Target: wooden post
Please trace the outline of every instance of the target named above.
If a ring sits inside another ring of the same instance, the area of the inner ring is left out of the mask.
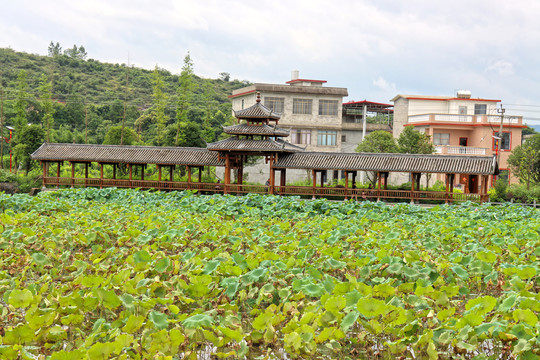
[[[187,165],[186,164],[187,177],[188,175],[187,182],[188,182],[187,187],[189,189],[191,189],[191,175],[192,175],[191,171],[191,167]]]
[[[72,161],[71,164],[71,188],[74,188],[74,184],[75,170],[75,165]]]
[[[145,166],[147,165],[143,164],[141,166],[141,180],[143,180],[144,182],[145,178]]]
[[[286,169],[281,169],[280,180],[280,194],[284,194],[285,193],[286,181]]]
[[[349,174],[346,170],[344,173],[345,177],[345,182],[344,199],[346,200],[348,199],[347,194],[349,183]]]
[[[380,193],[382,180],[381,173],[379,172],[377,172],[378,183],[377,188],[377,201],[380,201]]]
[[[389,172],[385,172],[384,175],[384,190],[388,190],[388,182]]]
[[[160,189],[161,191],[162,185],[162,169],[160,165],[158,164],[156,164],[156,165],[158,169],[158,189]]]
[[[45,161],[41,161],[42,169],[43,167],[42,186],[42,190],[44,190],[46,189],[46,185],[47,179],[46,180],[48,173],[48,166],[47,168],[48,163]],[[3,162],[3,159],[2,160]]]
[[[197,168],[199,169],[198,178],[198,182],[201,183],[202,183],[202,174],[204,170],[204,167],[200,166],[202,167]]]
[[[103,188],[103,170],[104,164],[102,163],[100,163],[100,189]]]
[[[445,179],[445,183],[446,187],[445,192],[445,203],[448,204],[449,196],[449,190],[450,184],[449,178],[450,180],[450,174],[446,174]]]
[[[224,183],[224,194],[228,194],[228,190],[230,183],[230,155],[231,154],[227,153],[225,159],[225,164]]]
[[[113,179],[116,179],[116,170],[117,166],[114,162],[113,164]]]
[[[60,170],[61,162],[58,162],[57,165],[57,174],[56,174],[57,188],[58,188],[60,184]]]
[[[414,199],[415,183],[415,173],[411,173],[411,197],[411,201],[412,205],[414,203]]]
[[[239,166],[238,171],[237,181],[238,185],[243,185],[243,164],[240,164],[240,168]]]
[[[315,199],[316,189],[316,174],[317,174],[316,170],[312,169],[312,180],[313,178],[312,184],[313,182],[312,191],[312,198]]]
[[[85,187],[87,187],[87,182],[89,174],[89,163],[85,163]]]
[[[275,178],[275,170],[273,167],[273,160],[271,160],[270,173],[269,195],[270,194],[274,194]]]
[[[132,164],[128,164],[129,174],[129,186],[131,189],[132,185]]]

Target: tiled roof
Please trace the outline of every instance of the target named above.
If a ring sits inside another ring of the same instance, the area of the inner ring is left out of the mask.
[[[301,152],[281,155],[274,167],[279,168],[310,169],[317,169],[362,171],[403,172],[480,174],[485,175],[498,173],[498,167],[494,158],[487,156],[460,156],[438,155],[398,154],[366,153],[332,153]]]
[[[81,162],[125,163],[138,164],[184,165],[213,166],[224,166],[224,160],[218,160],[218,154],[203,148],[170,147],[130,146],[108,145],[76,144],[55,144],[45,143],[30,156],[35,160],[55,161],[59,160]]]
[[[234,111],[236,118],[241,119],[260,119],[279,120],[282,114],[273,112],[270,109],[259,102],[256,102],[255,104],[245,109]]]
[[[271,126],[265,124],[261,125],[238,124],[226,127],[224,127],[224,132],[228,134],[239,135],[255,135],[278,136],[289,136],[289,131],[284,129]]]
[[[238,139],[233,137],[213,143],[207,145],[208,150],[236,151],[269,152],[292,152],[303,151],[303,148],[291,144],[282,140],[274,140],[270,139],[262,140],[254,140]]]

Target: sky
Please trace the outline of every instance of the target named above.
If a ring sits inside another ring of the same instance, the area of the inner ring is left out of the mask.
[[[9,47],[17,51],[46,55],[49,42],[60,43],[64,50],[75,45],[85,47],[89,57],[103,62],[124,63],[148,69],[158,66],[179,74],[187,51],[193,59],[195,74],[207,78],[218,78],[221,72],[230,73],[232,79],[281,84],[291,79],[291,70],[299,70],[300,78],[326,80],[325,86],[347,88],[349,96],[343,100],[366,100],[387,103],[397,94],[434,95],[454,96],[458,90],[470,90],[474,98],[500,99],[507,115],[522,115],[525,123],[540,126],[540,1],[534,0],[370,0],[274,0],[270,1],[226,0],[20,0],[14,1],[0,0],[3,4],[0,13],[0,47]]]

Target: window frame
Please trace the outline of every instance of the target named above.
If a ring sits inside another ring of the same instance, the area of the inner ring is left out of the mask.
[[[322,116],[337,116],[339,112],[339,100],[319,99],[319,105],[318,114]]]
[[[503,131],[503,137],[504,135],[504,134],[508,134],[508,139],[507,144],[508,142],[508,148],[503,148],[504,143],[505,144],[504,140],[504,136],[501,140],[501,146],[500,151],[511,151],[512,147],[512,132],[510,131]],[[497,151],[497,149],[495,145],[495,140],[496,142],[495,136],[498,136],[499,132],[500,131],[493,131],[492,144],[492,151]]]
[[[311,145],[311,129],[291,129],[290,132],[290,139],[291,144],[300,145]]]
[[[338,133],[337,130],[318,130],[317,137],[317,145],[322,146],[337,146],[337,137]]]
[[[271,111],[279,113],[283,113],[284,109],[285,98],[283,97],[265,96],[264,99],[264,105],[270,109]],[[279,104],[278,108],[276,108],[276,104]]]
[[[301,98],[293,98],[293,109],[292,113],[296,115],[311,115],[313,112],[313,99]],[[309,106],[309,110],[308,112],[308,108]]]
[[[474,104],[474,115],[487,115],[487,104]]]
[[[450,145],[450,133],[433,133],[432,139],[435,146],[439,146]],[[441,135],[447,135],[447,143],[442,143],[441,140],[442,140]],[[438,135],[440,136],[437,136]]]

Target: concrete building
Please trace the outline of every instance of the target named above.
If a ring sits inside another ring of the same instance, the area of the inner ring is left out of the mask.
[[[397,95],[391,100],[394,104],[394,121],[393,134],[396,139],[406,126],[413,126],[416,130],[430,135],[438,154],[451,154],[467,156],[476,155],[494,156],[500,154],[499,167],[501,171],[500,177],[507,178],[509,182],[513,183],[519,180],[510,173],[507,161],[511,150],[521,144],[522,121],[522,117],[505,114],[503,118],[496,106],[501,100],[472,98],[470,91],[459,91],[455,97],[438,96],[406,95]],[[477,179],[463,176],[456,176],[456,186],[460,186],[466,191],[477,192],[479,185]],[[502,136],[498,136],[502,118],[503,126]],[[502,138],[500,143],[496,142],[498,138]]]
[[[279,127],[290,130],[290,135],[285,140],[292,144],[302,147],[307,151],[326,152],[342,152],[343,140],[342,134],[343,130],[342,123],[342,108],[343,98],[349,94],[346,88],[323,86],[327,81],[321,80],[300,79],[298,71],[293,71],[291,80],[283,84],[273,84],[257,83],[234,91],[229,97],[232,102],[233,111],[239,111],[255,104],[258,91],[260,92],[262,103],[271,110],[280,114]],[[246,173],[250,182],[264,183],[268,177],[267,168],[264,164],[264,158],[257,165],[246,167]],[[306,173],[299,170],[288,175],[288,182],[306,180]]]

